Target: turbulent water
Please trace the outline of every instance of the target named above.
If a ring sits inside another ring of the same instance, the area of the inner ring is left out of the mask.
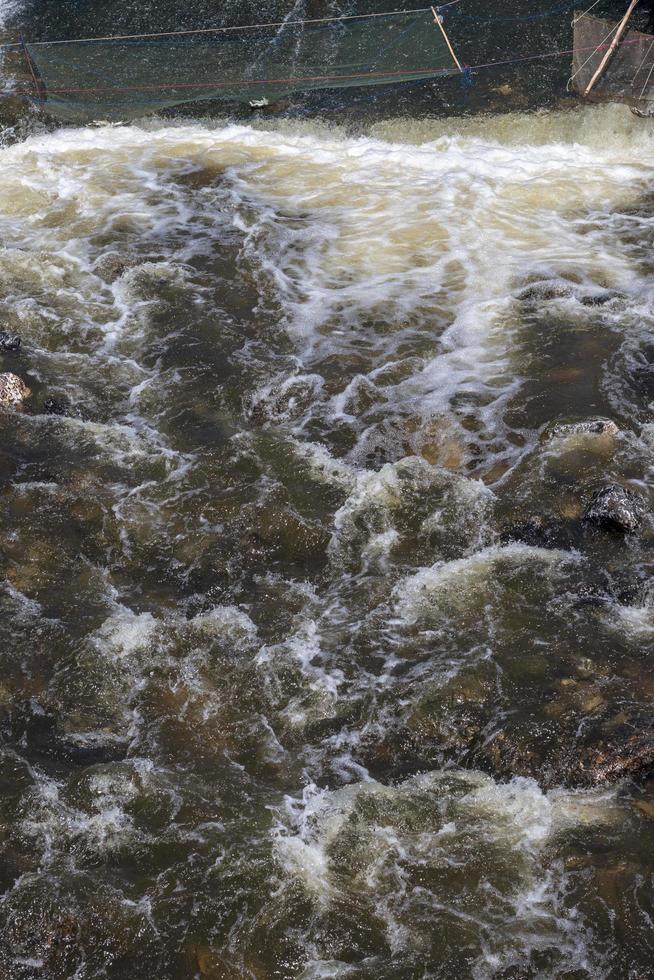
[[[654,726],[652,523],[648,513],[636,534],[614,533],[581,520],[593,491],[615,482],[638,492],[649,509],[654,467],[654,285],[654,124],[632,118],[623,107],[435,118],[396,116],[347,128],[321,121],[184,119],[39,132],[0,147],[0,328],[22,337],[21,351],[0,354],[0,370],[18,373],[33,391],[23,410],[1,415],[0,874],[0,976],[14,980],[90,978],[385,978],[619,980],[653,975]]]

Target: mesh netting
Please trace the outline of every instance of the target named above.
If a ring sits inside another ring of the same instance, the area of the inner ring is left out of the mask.
[[[141,38],[26,44],[41,99],[49,113],[66,120],[124,119],[184,103],[212,100],[247,103],[259,100],[276,101],[297,91],[374,85],[428,78],[457,71],[446,42],[430,10],[389,16],[230,30]]]
[[[630,29],[625,32],[604,71],[595,83],[589,97],[597,100],[620,101],[636,106],[654,102],[654,36]],[[618,24],[586,15],[575,18],[574,38],[573,83],[576,91],[583,95],[606,54],[615,35]]]

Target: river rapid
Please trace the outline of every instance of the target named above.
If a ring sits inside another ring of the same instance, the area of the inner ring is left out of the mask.
[[[152,119],[131,126],[47,127],[34,118],[0,142],[0,328],[22,337],[21,351],[0,353],[0,370],[18,373],[33,391],[22,412],[4,412],[0,448],[0,886],[0,976],[9,980],[76,978],[446,980],[642,980],[653,971],[654,708],[651,490],[654,470],[654,259],[654,126],[616,105],[444,116],[410,115],[397,112],[341,124],[332,116]],[[594,491],[617,483],[639,494],[647,512],[635,534],[616,533],[581,519]]]

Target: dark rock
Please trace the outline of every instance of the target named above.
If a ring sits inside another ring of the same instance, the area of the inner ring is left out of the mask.
[[[69,405],[64,399],[52,398],[47,398],[43,404],[43,412],[49,415],[64,416],[69,413]]]
[[[628,533],[634,533],[641,523],[646,513],[646,504],[639,494],[614,483],[595,492],[584,513],[584,521],[606,530]]]
[[[648,692],[641,703],[624,704],[616,715],[613,669],[596,662],[577,662],[565,676],[543,683],[542,677],[520,677],[512,672],[511,695],[499,694],[491,665],[475,666],[449,680],[445,686],[431,691],[413,706],[403,729],[389,729],[379,742],[362,746],[362,758],[374,773],[394,772],[393,778],[450,764],[486,771],[502,782],[516,776],[534,778],[544,790],[560,786],[578,788],[618,783],[627,778],[637,783],[654,777],[654,715],[646,702],[651,696]]]
[[[650,820],[654,820],[654,803],[650,800],[638,800],[633,803],[633,806],[643,815]]]
[[[500,534],[500,544],[520,543],[533,547],[566,550],[579,547],[581,542],[581,525],[578,521],[570,520],[553,519],[546,522],[541,516],[534,516],[506,527]]]
[[[21,753],[31,761],[43,764],[48,760],[59,764],[88,766],[123,760],[128,753],[129,739],[120,735],[102,730],[95,732],[64,732],[60,718],[54,710],[34,699],[13,705],[0,732],[0,742],[14,746],[20,746]]]
[[[572,294],[572,288],[570,284],[563,282],[542,281],[533,283],[529,285],[518,294],[518,300],[524,302],[541,302],[570,297]]]
[[[0,329],[0,350],[7,352],[14,352],[20,349],[21,343],[21,338],[17,335],[11,335]]]
[[[588,294],[584,296],[580,297],[581,304],[587,307],[596,307],[605,305],[613,300],[620,298],[620,294],[616,292],[604,291],[606,292]]]
[[[76,764],[87,765],[105,764],[111,762],[123,760],[127,754],[129,746],[129,740],[119,735],[105,732],[89,732],[85,733],[73,733],[60,738],[58,745],[61,751],[62,756]]]

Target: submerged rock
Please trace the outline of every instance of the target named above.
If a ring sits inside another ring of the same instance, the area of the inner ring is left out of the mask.
[[[96,732],[70,733],[58,739],[55,748],[59,756],[79,765],[94,765],[123,760],[127,754],[129,746],[129,738],[110,732],[98,731]]]
[[[501,544],[520,543],[535,547],[552,547],[550,530],[546,527],[542,518],[536,516],[509,526],[501,532],[500,539]]]
[[[650,820],[654,820],[654,802],[647,800],[638,800],[634,802],[633,806],[643,815]]]
[[[592,782],[596,784],[613,783],[629,778],[634,780],[648,777],[654,770],[654,732],[649,731],[633,735],[622,742],[610,743],[588,754],[582,762],[583,769],[588,773]]]
[[[636,531],[645,516],[646,510],[645,502],[640,495],[617,484],[613,484],[605,487],[595,492],[583,515],[585,521],[607,530],[629,533]]]
[[[580,547],[583,535],[581,523],[573,519],[544,518],[536,515],[510,525],[504,528],[500,534],[500,543],[504,545],[514,543],[519,543],[538,548],[568,550]]]
[[[62,720],[56,710],[35,698],[12,705],[0,731],[0,740],[12,746],[19,746],[25,757],[41,763],[52,762],[86,766],[102,764],[123,760],[128,753],[129,739],[121,734],[104,730],[85,732],[65,732]]]
[[[606,530],[625,533],[635,533],[647,513],[646,501],[637,493],[616,484],[607,486],[595,492],[583,511],[577,515],[570,507],[562,518],[545,517],[534,515],[506,526],[500,531],[500,544],[521,543],[534,547],[566,550],[583,548],[589,525]]]
[[[3,330],[0,330],[0,351],[15,352],[21,347],[21,338],[17,335],[12,335]]]
[[[16,408],[21,406],[26,399],[30,397],[31,393],[31,389],[26,385],[20,377],[13,373],[9,372],[0,374],[0,407],[11,408]]]
[[[432,465],[439,466],[445,469],[456,471],[461,468],[466,456],[466,448],[461,433],[455,426],[453,421],[444,416],[440,416],[426,420],[411,417],[404,425],[409,438],[409,444],[406,448],[420,456]]]

